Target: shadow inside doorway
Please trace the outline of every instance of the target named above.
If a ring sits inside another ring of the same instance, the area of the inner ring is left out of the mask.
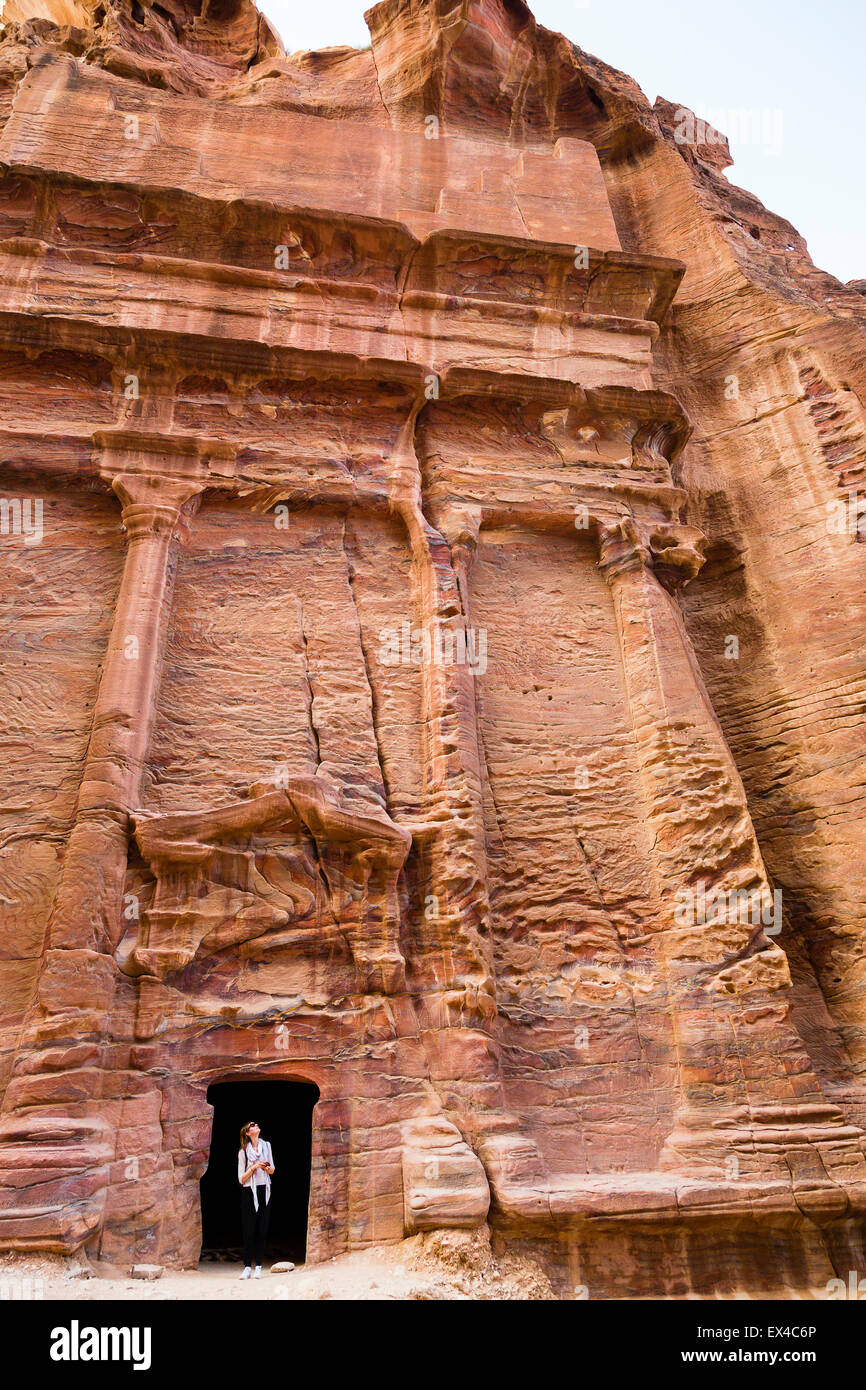
[[[300,1265],[305,1260],[311,1165],[312,1111],[320,1095],[317,1087],[309,1082],[258,1079],[220,1082],[209,1086],[206,1100],[214,1107],[209,1163],[201,1182],[202,1261],[242,1262],[241,1217],[241,1190],[237,1173],[240,1129],[244,1123],[255,1121],[261,1126],[262,1137],[272,1144],[275,1171],[272,1179],[270,1228],[266,1253],[266,1264],[285,1259]]]

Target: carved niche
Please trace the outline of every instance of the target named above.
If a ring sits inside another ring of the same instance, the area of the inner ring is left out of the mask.
[[[411,835],[382,814],[364,814],[343,805],[335,789],[314,776],[286,780],[286,785],[255,784],[246,798],[218,808],[160,815],[139,812],[133,817],[136,841],[157,882],[151,904],[142,913],[137,939],[121,965],[128,974],[155,976],[162,980],[199,959],[251,941],[295,923],[314,922],[322,907],[346,932],[363,989],[392,992],[403,985],[405,968],[399,945],[400,920],[397,881],[411,845]]]

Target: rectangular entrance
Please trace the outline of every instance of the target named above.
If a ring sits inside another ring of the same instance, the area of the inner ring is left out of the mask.
[[[318,1087],[306,1081],[243,1079],[214,1083],[207,1090],[207,1101],[214,1109],[208,1169],[201,1180],[202,1260],[242,1264],[241,1191],[237,1174],[240,1127],[254,1121],[260,1125],[262,1137],[272,1145],[275,1171],[272,1179],[270,1228],[265,1260],[267,1265],[286,1259],[300,1265],[305,1260],[310,1183],[313,1109],[319,1098]]]

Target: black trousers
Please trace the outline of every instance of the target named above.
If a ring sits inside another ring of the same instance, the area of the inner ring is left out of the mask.
[[[265,1202],[265,1189],[261,1186],[258,1191],[258,1211],[255,1210],[251,1187],[246,1186],[241,1189],[241,1208],[244,1254],[244,1262],[246,1266],[261,1265],[263,1262],[270,1219],[270,1202]]]

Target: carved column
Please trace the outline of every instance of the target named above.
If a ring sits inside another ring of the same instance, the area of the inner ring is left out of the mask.
[[[728,1177],[750,1170],[820,1186],[832,1168],[863,1168],[859,1131],[844,1127],[840,1111],[827,1103],[791,1018],[786,990],[790,982],[786,957],[751,920],[738,920],[731,893],[770,892],[742,783],[711,705],[673,591],[696,574],[702,562],[702,537],[691,528],[665,525],[641,536],[633,519],[627,518],[600,531],[600,566],[613,596],[625,681],[648,818],[655,834],[654,863],[658,960],[664,974],[678,1055],[680,1100],[676,1121],[662,1155],[662,1166],[684,1169],[698,1178],[711,1166],[724,1164]],[[700,891],[714,907],[708,915],[700,913]],[[684,907],[694,893],[693,921]]]
[[[443,1219],[443,1210],[455,1204],[462,1212],[486,1210],[488,1177],[499,1209],[522,1214],[546,1209],[546,1180],[537,1149],[506,1109],[498,1047],[492,1028],[497,1009],[488,893],[481,764],[475,708],[474,675],[464,662],[422,665],[425,785],[424,822],[411,830],[421,850],[427,900],[436,903],[436,917],[425,925],[423,968],[427,972],[413,1004],[432,1082],[447,1118],[461,1133],[452,1162],[442,1163],[442,1124],[414,1127],[407,1139],[404,1191],[408,1231]],[[424,399],[417,403],[391,461],[393,506],[406,526],[412,553],[417,618],[431,638],[464,636],[468,622],[468,571],[480,517],[472,508],[455,507],[449,517],[435,517],[443,530],[435,529],[422,508],[421,467],[415,451],[415,421]],[[455,1165],[463,1172],[459,1191],[455,1191]],[[419,1169],[417,1155],[426,1152],[427,1157]]]
[[[422,824],[408,827],[425,852],[429,889],[436,906],[428,949],[440,957],[439,968],[426,980],[419,1004],[425,1029],[489,1021],[497,1012],[490,935],[480,770],[474,713],[473,675],[464,662],[429,660],[420,665],[424,730],[425,799]],[[415,452],[415,421],[424,399],[416,403],[391,460],[392,506],[405,525],[411,550],[415,613],[434,650],[445,639],[454,640],[466,630],[448,541],[432,527],[422,508],[420,464]]]
[[[127,557],[95,710],[85,766],[59,888],[49,928],[50,949],[90,949],[111,954],[120,936],[119,922],[129,834],[129,813],[137,806],[158,686],[171,583],[171,555],[185,504],[200,492],[200,483],[122,473],[111,484],[123,503],[123,522],[129,539]]]
[[[118,974],[112,954],[119,937],[131,813],[138,801],[157,693],[173,575],[173,553],[185,505],[202,490],[199,481],[121,472],[111,482],[121,501],[129,545],[95,709],[76,810],[48,930],[35,1003],[4,1101],[4,1117],[0,1125],[0,1221],[6,1246],[54,1243],[55,1248],[75,1248],[99,1225],[110,1160],[114,1157],[114,1120],[110,1108],[120,1104],[116,1071],[111,1101],[103,1103],[108,1025]],[[16,1192],[26,1190],[29,1206],[17,1207]]]

